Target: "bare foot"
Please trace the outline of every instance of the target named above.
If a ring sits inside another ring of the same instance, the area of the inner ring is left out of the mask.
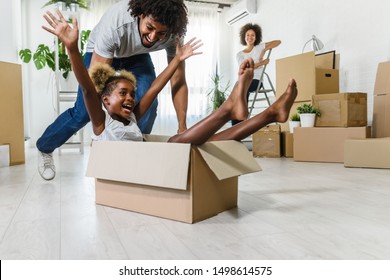
[[[247,97],[246,99],[248,89],[253,78],[254,64],[253,59],[247,59],[242,62],[240,66],[238,80],[233,89],[228,99],[231,103],[230,118],[236,120],[245,120],[248,116],[248,112]]]
[[[275,103],[272,104],[269,108],[274,116],[274,121],[277,122],[283,123],[287,121],[288,119],[291,108],[295,100],[298,93],[296,82],[294,79],[291,79],[286,90],[281,97],[277,99]]]

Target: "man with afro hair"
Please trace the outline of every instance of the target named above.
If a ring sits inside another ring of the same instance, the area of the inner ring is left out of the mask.
[[[183,0],[121,0],[106,11],[99,22],[92,31],[88,40],[84,64],[88,68],[96,63],[106,63],[116,69],[124,69],[133,73],[137,80],[136,101],[140,100],[156,77],[154,67],[149,52],[166,49],[168,62],[175,57],[176,44],[183,41],[188,21],[187,10]],[[38,155],[38,169],[41,176],[46,180],[52,180],[55,176],[55,167],[52,155],[53,151],[62,145],[73,135],[90,121],[84,103],[82,91],[79,86],[78,96],[73,108],[70,108],[61,114],[45,131],[37,141]],[[188,97],[188,89],[185,78],[185,66],[183,61],[171,78],[172,98],[178,121],[178,132],[182,132],[187,129],[186,120]],[[156,99],[146,114],[137,122],[143,134],[150,134],[157,114],[157,101]]]

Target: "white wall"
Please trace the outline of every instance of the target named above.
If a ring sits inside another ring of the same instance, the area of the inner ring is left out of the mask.
[[[10,62],[13,63],[18,63],[18,58],[17,49],[20,43],[21,25],[20,21],[21,19],[20,4],[20,0],[7,0],[2,2],[0,13],[1,20],[0,31],[2,44],[1,42],[0,47],[0,61]]]
[[[2,24],[0,26],[1,41],[0,48],[0,61],[3,61],[11,63],[20,63],[18,56],[18,52],[22,45],[22,15],[21,0],[7,0],[2,2],[2,5],[0,11],[0,16]],[[24,134],[27,136],[29,133],[28,117],[29,105],[28,107],[29,101],[28,96],[26,93],[25,87],[23,82],[23,90],[24,124]],[[24,77],[25,73],[22,67],[22,77]]]
[[[390,60],[390,18],[388,14],[390,10],[390,1],[374,0],[369,2],[362,0],[330,0],[324,1],[302,0],[298,1],[286,0],[257,0],[257,14],[248,16],[227,29],[234,35],[224,37],[229,40],[224,43],[231,46],[229,58],[222,59],[225,63],[221,66],[223,70],[230,73],[230,79],[235,80],[238,65],[235,60],[235,54],[244,47],[239,44],[239,28],[246,23],[253,22],[260,24],[263,30],[263,41],[279,39],[283,42],[279,47],[273,50],[271,57],[272,61],[267,68],[267,72],[275,83],[275,60],[281,58],[302,53],[303,44],[314,34],[324,43],[325,47],[321,52],[336,50],[340,55],[340,92],[351,92],[356,91],[368,93],[369,122],[372,121],[372,97],[377,67],[378,63]],[[304,51],[310,51],[307,47]]]

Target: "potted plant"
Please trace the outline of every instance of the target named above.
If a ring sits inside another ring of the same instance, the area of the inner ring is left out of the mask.
[[[34,54],[30,49],[24,49],[19,51],[19,56],[24,63],[29,63],[33,59],[35,66],[38,70],[42,69],[47,65],[51,70],[55,71],[55,51],[50,49],[47,45],[43,44],[39,44]],[[61,41],[59,39],[58,47],[59,65],[58,69],[62,72],[62,75],[66,80],[71,69],[71,66],[69,58]],[[91,30],[83,30],[80,34],[81,53],[84,60],[85,54],[83,50],[90,34]]]
[[[289,123],[289,129],[291,133],[293,133],[293,129],[296,127],[300,127],[301,125],[300,119],[300,115],[297,113],[295,113],[291,115]]]
[[[298,112],[300,116],[301,126],[304,127],[314,127],[315,121],[316,116],[320,116],[320,110],[312,105],[310,104],[305,104],[307,103],[300,105],[297,109]]]
[[[213,88],[211,88],[207,95],[211,96],[211,100],[213,104],[213,110],[215,110],[220,107],[221,104],[225,101],[227,96],[227,92],[230,86],[230,81],[228,81],[227,85],[223,87],[221,85],[221,81],[222,77],[216,72],[211,78],[213,83]]]

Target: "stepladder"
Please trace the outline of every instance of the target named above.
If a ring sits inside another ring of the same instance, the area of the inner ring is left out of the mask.
[[[248,102],[248,118],[252,117],[252,116],[257,114],[264,110],[272,104],[276,95],[276,92],[272,82],[269,76],[266,72],[267,65],[264,65],[261,70],[260,76],[253,78],[259,80],[257,87],[253,92],[250,92]],[[269,49],[267,53],[266,59],[269,59],[272,49]]]

